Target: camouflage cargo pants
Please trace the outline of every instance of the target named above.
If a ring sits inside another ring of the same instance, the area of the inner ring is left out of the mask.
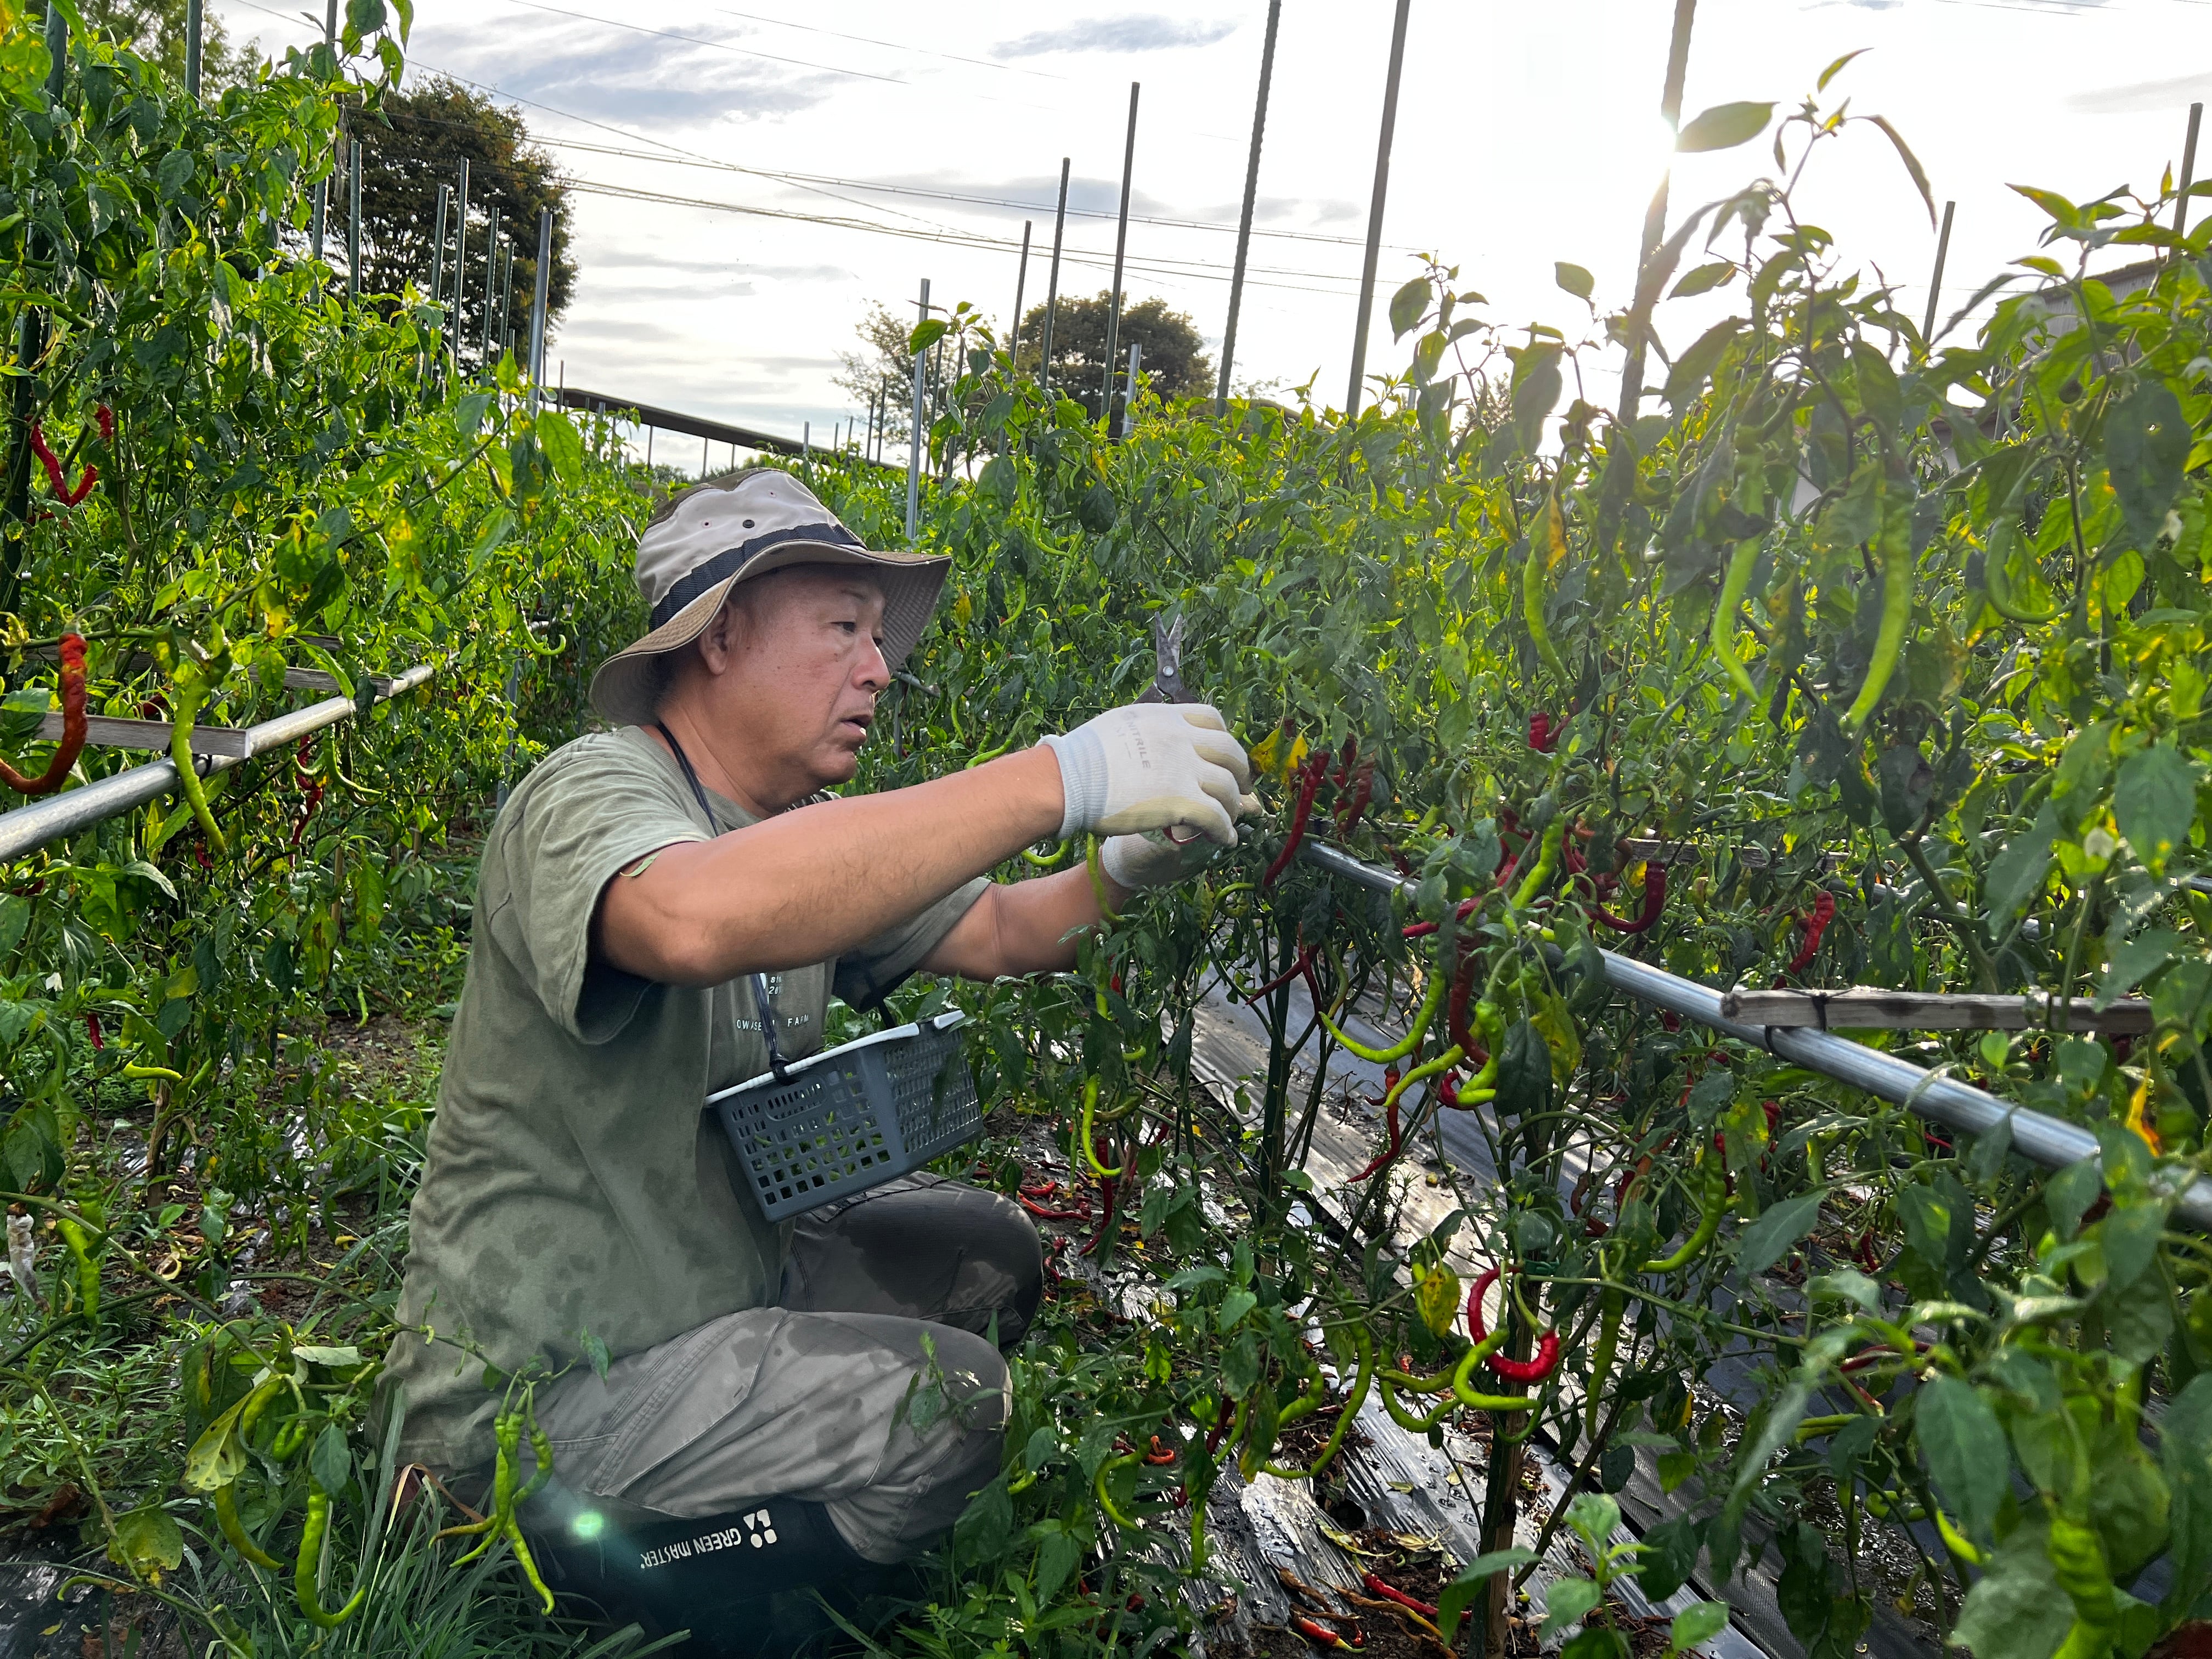
[[[731,1515],[769,1497],[823,1504],[842,1540],[866,1560],[888,1564],[907,1558],[946,1528],[999,1468],[1006,1412],[1006,1366],[988,1335],[1011,1347],[1026,1328],[1042,1293],[1042,1246],[1029,1217],[1003,1196],[919,1173],[812,1211],[797,1221],[779,1305],[734,1313],[612,1364],[605,1381],[589,1371],[569,1375],[538,1401],[538,1420],[552,1437],[560,1485],[631,1510],[679,1519]]]

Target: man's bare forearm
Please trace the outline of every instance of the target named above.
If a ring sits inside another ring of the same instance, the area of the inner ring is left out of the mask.
[[[1075,966],[1079,938],[1103,921],[1087,869],[1079,866],[1057,874],[994,886],[986,892],[923,962],[926,970],[982,981],[1067,969]],[[1130,898],[1125,890],[1109,880],[1107,898],[1118,908]]]
[[[637,876],[617,876],[602,894],[593,943],[608,963],[643,977],[672,984],[713,985],[745,973],[796,968],[835,957],[911,915],[1060,826],[1063,807],[1059,763],[1050,750],[1042,747],[913,787],[798,809],[704,843],[672,844]]]

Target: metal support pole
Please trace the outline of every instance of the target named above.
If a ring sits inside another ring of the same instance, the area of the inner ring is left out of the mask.
[[[1663,173],[1647,210],[1637,268],[1637,290],[1631,313],[1626,355],[1617,416],[1624,423],[1633,424],[1641,402],[1645,343],[1644,333],[1653,295],[1647,296],[1643,290],[1646,272],[1664,237],[1672,168]],[[1679,129],[1695,0],[1676,0],[1661,112],[1670,129]]]
[[[1133,341],[1128,347],[1125,384],[1117,436],[1125,439],[1128,434],[1134,398],[1137,392],[1137,380],[1141,362],[1141,343]]]
[[[471,161],[465,155],[461,160],[457,198],[458,215],[455,246],[454,286],[451,328],[457,364],[459,343],[465,338],[463,318],[465,286],[465,267],[466,231],[471,173]]]
[[[1128,218],[1139,83],[1132,82],[1117,228],[1116,248],[1103,359],[1105,380],[1102,391],[1101,420],[1109,419],[1112,398],[1112,367],[1116,357],[1127,231]]]
[[[1397,0],[1395,17],[1356,322],[1346,411],[1347,418],[1357,415],[1363,389],[1367,340],[1370,326],[1380,246],[1410,0]]]
[[[1231,283],[1216,401],[1216,416],[1225,415],[1256,195],[1256,189],[1282,0],[1270,1]]]
[[[347,291],[349,305],[357,301],[360,293],[359,267],[360,262],[360,221],[362,209],[361,144],[357,138],[349,141],[348,161]]]
[[[488,368],[492,361],[493,319],[497,288],[497,259],[501,217],[495,210],[489,216],[486,251],[485,302],[480,335],[479,362]]]
[[[2174,218],[2174,228],[2177,237],[2185,234],[2187,217],[2188,195],[2194,181],[2194,167],[2203,106],[2202,102],[2194,102],[2190,108]]]
[[[1008,346],[1010,362],[1018,358],[1018,340],[1022,325],[1022,307],[1025,288],[1026,269],[1031,239],[1032,222],[1025,220],[1018,271],[1018,278],[1012,325],[1008,335]]]
[[[915,543],[918,532],[919,485],[923,434],[926,357],[922,352],[912,353],[913,394],[912,417],[906,500],[906,528],[909,546]],[[918,326],[928,319],[930,284],[928,278],[923,278],[920,288]]]
[[[1063,156],[1055,219],[1053,251],[1049,270],[1047,308],[1042,327],[1041,347],[1040,386],[1048,391],[1050,383],[1054,328],[1070,172],[1070,159]]]
[[[311,254],[318,262],[324,258],[328,201],[328,180],[325,179],[317,181],[311,217]],[[328,0],[323,45],[326,52],[334,54],[337,29],[337,0]]]
[[[1935,325],[1954,220],[1956,202],[1947,200],[1942,215],[1931,278],[1923,333],[1923,349],[1932,350]]]
[[[434,257],[429,290],[433,301],[442,311],[444,293],[443,288],[444,265],[448,214],[452,193],[451,186],[441,183],[438,187],[434,216]],[[441,337],[445,332],[442,316],[439,332]]]
[[[535,266],[529,367],[532,386],[532,413],[535,415],[543,373],[554,210],[547,206],[540,209],[537,257]]]
[[[188,95],[197,101],[201,96],[203,35],[204,30],[203,0],[187,0],[185,16],[185,88]]]

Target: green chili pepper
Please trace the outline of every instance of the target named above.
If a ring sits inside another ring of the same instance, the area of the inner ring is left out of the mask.
[[[1722,590],[1713,612],[1711,637],[1715,654],[1741,692],[1747,698],[1756,694],[1756,688],[1735,647],[1734,639],[1740,610],[1761,544],[1754,538],[1739,543],[1731,556]]]
[[[1094,1495],[1102,1512],[1118,1527],[1133,1530],[1139,1523],[1121,1512],[1113,1501],[1108,1489],[1108,1480],[1113,1472],[1139,1462],[1143,1455],[1141,1449],[1103,1462],[1094,1479],[1093,1487]]]
[[[1108,896],[1107,882],[1101,860],[1101,840],[1095,833],[1088,837],[1085,861],[1095,899],[1102,921],[1109,926],[1120,924],[1123,918],[1115,911]]]
[[[2075,1609],[2075,1620],[2059,1652],[2060,1659],[2102,1659],[2109,1651],[2118,1616],[2112,1581],[2099,1536],[2092,1526],[2061,1514],[2051,1517],[2045,1548],[2059,1586],[2067,1592]]]
[[[343,1625],[361,1610],[367,1599],[367,1586],[362,1586],[336,1612],[325,1609],[320,1601],[317,1580],[323,1543],[328,1529],[331,1498],[310,1475],[306,1522],[295,1568],[295,1597],[302,1613],[318,1628],[332,1629]]]
[[[235,1505],[235,1481],[217,1488],[212,1498],[219,1528],[222,1534],[240,1555],[257,1566],[273,1571],[282,1571],[282,1563],[255,1543],[246,1531]]]
[[[972,769],[1003,757],[1012,745],[1014,739],[1011,737],[995,749],[979,752],[967,763],[964,769]]]
[[[1269,1462],[1266,1466],[1267,1472],[1282,1480],[1311,1479],[1329,1465],[1338,1453],[1349,1425],[1356,1418],[1370,1390],[1375,1371],[1373,1340],[1364,1328],[1354,1328],[1353,1338],[1359,1356],[1353,1390],[1340,1413],[1333,1432],[1310,1466],[1303,1469]],[[1317,1408],[1326,1396],[1325,1389],[1302,1412],[1303,1400],[1285,1411],[1279,1422],[1290,1420],[1294,1413],[1304,1415]]]
[[[1911,506],[1898,491],[1887,496],[1879,542],[1883,594],[1881,616],[1874,651],[1862,688],[1840,723],[1846,736],[1856,737],[1877,708],[1900,655],[1912,610],[1914,559],[1911,545]]]
[[[218,856],[227,852],[227,844],[211,811],[203,783],[195,768],[190,741],[196,722],[197,711],[205,695],[198,689],[197,677],[180,675],[178,680],[178,701],[173,711],[169,752],[177,774],[179,787],[191,808],[212,852]]]
[[[286,1461],[303,1445],[307,1437],[308,1422],[305,1415],[295,1415],[283,1425],[273,1437],[270,1449],[270,1455],[279,1462]]]
[[[1637,1271],[1644,1273],[1665,1273],[1680,1270],[1703,1254],[1714,1237],[1728,1205],[1727,1175],[1724,1161],[1717,1156],[1708,1161],[1700,1194],[1701,1213],[1697,1228],[1678,1249],[1665,1258],[1648,1261]]]
[[[1565,827],[1565,817],[1555,817],[1544,833],[1537,858],[1516,890],[1511,900],[1513,908],[1525,908],[1541,893],[1558,867]]]
[[[1404,1039],[1385,1050],[1369,1048],[1341,1031],[1325,1012],[1316,1009],[1316,1014],[1334,1040],[1353,1054],[1373,1064],[1386,1064],[1413,1054],[1419,1048],[1444,1000],[1451,975],[1434,969],[1413,1024]]]
[[[1532,545],[1522,570],[1522,606],[1525,621],[1540,658],[1564,689],[1571,686],[1567,671],[1553,640],[1546,619],[1547,577],[1551,564],[1563,559],[1566,552],[1563,521],[1555,489],[1547,498],[1545,514],[1545,544],[1541,547]]]
[[[96,1329],[99,1326],[100,1309],[100,1277],[98,1265],[92,1255],[90,1237],[84,1227],[71,1217],[58,1217],[56,1226],[76,1266],[78,1288],[82,1310],[88,1322]]]
[[[1601,1293],[1601,1322],[1589,1376],[1585,1416],[1585,1436],[1594,1441],[1598,1431],[1600,1417],[1626,1312],[1626,1299],[1624,1292],[1610,1286]]]
[[[1051,869],[1056,867],[1066,855],[1069,844],[1062,842],[1049,856],[1041,855],[1026,847],[1021,849],[1021,856],[1033,866],[1042,869]]]
[[[2008,513],[1992,526],[1987,540],[1983,565],[1984,594],[1990,606],[2007,619],[2027,624],[2040,624],[2052,620],[2061,613],[2062,607],[2055,604],[2040,611],[2030,611],[2018,603],[2012,593],[2008,569],[2012,553],[2020,538],[2019,528]]]

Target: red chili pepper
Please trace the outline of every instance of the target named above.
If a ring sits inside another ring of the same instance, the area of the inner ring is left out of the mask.
[[[103,403],[97,406],[95,417],[104,441],[112,443],[116,434],[116,422],[109,406]]]
[[[33,422],[30,430],[32,446],[46,471],[53,495],[63,505],[72,507],[81,502],[97,482],[99,470],[89,464],[86,466],[78,483],[73,489],[67,485],[59,459],[46,441],[40,422]]]
[[[1588,911],[1593,920],[1618,933],[1630,935],[1641,934],[1650,930],[1660,918],[1667,895],[1667,866],[1662,864],[1648,864],[1645,872],[1642,908],[1634,921],[1622,921],[1594,904]]]
[[[1148,1466],[1163,1467],[1173,1464],[1177,1459],[1178,1454],[1176,1450],[1163,1447],[1158,1436],[1155,1435],[1150,1437],[1150,1450],[1143,1461]]]
[[[1548,713],[1542,711],[1535,711],[1529,714],[1528,724],[1528,744],[1531,750],[1542,753],[1550,753],[1555,749],[1559,733],[1553,726]]]
[[[1329,752],[1325,749],[1316,751],[1302,768],[1299,792],[1285,844],[1264,873],[1261,884],[1262,890],[1273,885],[1296,855],[1303,842],[1316,796],[1328,764]]]
[[[1118,996],[1123,994],[1123,981],[1121,973],[1116,969],[1109,977],[1109,988],[1112,994]]]
[[[1334,828],[1334,837],[1340,842],[1346,839],[1354,830],[1371,799],[1373,787],[1374,763],[1371,758],[1359,765],[1353,775],[1351,792],[1339,807]]]
[[[1559,1340],[1556,1328],[1542,1333],[1535,1358],[1525,1362],[1494,1355],[1486,1361],[1492,1369],[1503,1377],[1517,1382],[1539,1382],[1548,1376],[1557,1364],[1559,1355]],[[1469,1292],[1467,1316],[1471,1340],[1479,1345],[1490,1335],[1480,1308],[1485,1292],[1502,1276],[1500,1268],[1493,1267],[1485,1271],[1474,1282]]]
[[[1370,1593],[1397,1604],[1433,1620],[1439,1615],[1437,1607],[1396,1589],[1370,1572],[1363,1572],[1363,1583]],[[1473,1608],[1462,1609],[1461,1618],[1462,1624],[1473,1617]]]
[[[85,1022],[88,1040],[96,1052],[104,1048],[104,1040],[100,1021],[96,1012],[88,1012],[85,1016]]]
[[[1438,1082],[1438,1091],[1441,1102],[1445,1108],[1455,1110],[1468,1109],[1462,1106],[1458,1096],[1459,1075],[1456,1068],[1442,1075]]]
[[[1224,1398],[1220,1403],[1219,1413],[1216,1422],[1208,1431],[1205,1443],[1206,1455],[1210,1459],[1214,1455],[1224,1435],[1235,1422],[1240,1402]]]
[[[1389,1142],[1386,1151],[1373,1159],[1364,1169],[1347,1178],[1352,1183],[1364,1181],[1399,1154],[1402,1145],[1399,1114],[1399,1098],[1395,1091],[1400,1072],[1394,1066],[1385,1071],[1385,1097]]]
[[[1822,891],[1815,901],[1810,917],[1806,922],[1805,938],[1802,947],[1785,970],[1790,973],[1801,973],[1811,964],[1827,927],[1836,914],[1837,902],[1832,893]]]
[[[1451,1042],[1471,1057],[1483,1046],[1476,1041],[1468,1024],[1468,1007],[1481,958],[1470,951],[1462,960],[1455,973],[1447,1000],[1447,1033]]]
[[[1334,779],[1336,784],[1340,789],[1350,778],[1358,751],[1358,740],[1355,733],[1347,736],[1342,750]]]
[[[1090,1219],[1093,1212],[1088,1206],[1073,1209],[1045,1209],[1024,1195],[1018,1197],[1018,1201],[1023,1209],[1035,1218],[1041,1220],[1070,1220]]]
[[[1095,1255],[1113,1228],[1115,1217],[1115,1199],[1119,1182],[1117,1177],[1102,1182],[1103,1210],[1097,1230],[1080,1252],[1085,1255]]]
[[[1294,979],[1310,973],[1317,947],[1302,946],[1292,966],[1277,977],[1255,988],[1246,1000],[1249,1003],[1255,1003],[1262,997],[1279,989]]]
[[[295,770],[302,780],[303,793],[301,810],[290,837],[290,843],[295,848],[300,846],[311,819],[318,808],[324,793],[324,787],[319,776],[308,769],[305,763],[313,753],[313,738],[302,738],[295,757]]]
[[[59,644],[60,678],[64,726],[62,738],[45,771],[34,777],[19,772],[4,762],[0,760],[0,781],[19,793],[34,796],[50,793],[59,788],[82,753],[87,730],[86,686],[86,642],[80,635],[71,633],[63,635]]]

